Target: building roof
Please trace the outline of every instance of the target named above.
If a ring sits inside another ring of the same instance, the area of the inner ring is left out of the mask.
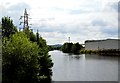
[[[116,40],[120,41],[120,39],[105,39],[103,40],[86,40],[85,43],[88,42],[97,42],[109,40]]]

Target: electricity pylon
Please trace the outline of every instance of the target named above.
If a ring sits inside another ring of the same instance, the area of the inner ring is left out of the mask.
[[[29,16],[26,9],[25,7],[24,15],[20,17],[20,20],[23,19],[22,23],[21,21],[19,25],[23,24],[23,28],[20,28],[20,30],[23,29],[23,30],[27,28],[29,29],[30,28],[28,20],[29,18]]]
[[[69,40],[68,40],[70,44],[70,37],[68,37]]]

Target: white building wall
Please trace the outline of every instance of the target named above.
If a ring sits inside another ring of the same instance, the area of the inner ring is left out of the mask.
[[[85,44],[85,50],[98,50],[98,42],[88,42],[86,43]]]
[[[118,49],[118,40],[115,40],[110,39],[106,40],[100,41],[100,45],[99,46],[101,50],[106,49]]]
[[[118,49],[118,40],[110,40],[110,39],[106,41],[106,49]]]
[[[114,39],[109,39],[105,40],[101,40],[97,41],[99,40],[93,41],[91,41],[85,42],[85,50],[97,50],[110,49],[119,49],[118,44],[118,40],[120,43],[120,40]]]

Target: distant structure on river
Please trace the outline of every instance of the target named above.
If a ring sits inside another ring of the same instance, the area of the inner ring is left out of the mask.
[[[70,44],[70,37],[68,37],[69,40],[68,40]]]
[[[120,39],[108,39],[104,40],[89,40],[85,41],[85,50],[103,50],[110,49],[114,49],[118,50],[119,49],[120,51],[120,47],[118,46],[120,43]]]

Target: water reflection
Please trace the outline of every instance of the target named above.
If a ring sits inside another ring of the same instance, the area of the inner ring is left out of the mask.
[[[67,56],[65,57],[69,57],[69,58],[78,60],[83,57],[83,54],[79,55],[79,54],[76,55],[72,53],[63,53],[63,55]]]
[[[116,60],[115,61],[117,60],[118,62],[118,56],[105,56],[94,54],[85,54],[85,58],[87,59],[98,60],[111,60],[109,61],[114,60],[112,61]]]
[[[52,57],[54,63],[53,70],[53,80],[56,81],[117,81],[118,79],[118,57],[101,56],[95,55],[83,55],[85,54],[79,55],[75,55],[71,54],[63,53],[60,51],[52,51],[49,53],[53,56]]]

